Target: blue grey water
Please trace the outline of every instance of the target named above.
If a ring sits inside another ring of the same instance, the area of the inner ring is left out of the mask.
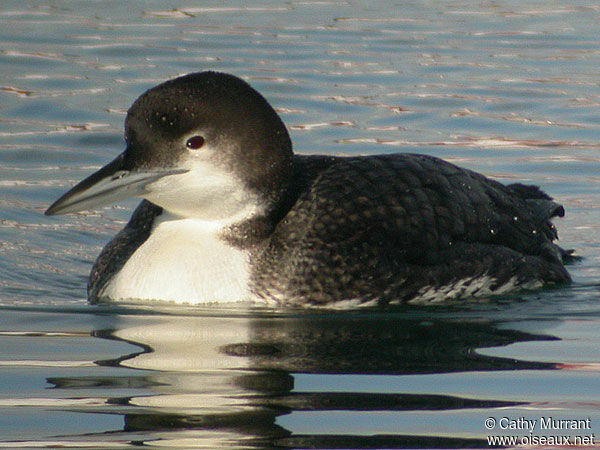
[[[534,434],[600,434],[600,45],[600,8],[594,1],[564,2],[542,0],[452,1],[302,1],[124,2],[3,0],[0,6],[0,447],[91,447],[95,448],[160,447],[259,447],[302,448],[487,447],[486,435],[503,434],[500,419],[590,418],[590,430],[534,430]],[[557,221],[562,246],[575,249],[584,260],[571,266],[573,286],[475,302],[350,312],[90,306],[84,298],[88,270],[102,247],[128,219],[135,200],[94,212],[47,218],[42,213],[55,198],[124,149],[122,125],[127,108],[143,90],[174,76],[210,68],[242,76],[267,97],[286,121],[298,152],[352,155],[414,151],[438,156],[505,182],[521,181],[540,185],[566,207],[567,217]],[[499,421],[491,431],[484,424],[489,416]],[[510,431],[526,437],[529,430]]]

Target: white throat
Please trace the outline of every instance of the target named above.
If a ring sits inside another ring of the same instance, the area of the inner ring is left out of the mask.
[[[252,192],[233,174],[213,164],[210,160],[209,155],[203,154],[203,156],[190,156],[184,161],[180,163],[180,168],[189,170],[181,174],[166,176],[147,186],[143,197],[174,215],[184,217],[200,219],[204,221],[222,225],[235,223],[258,213],[264,208],[257,194]]]
[[[250,272],[248,252],[231,246],[218,237],[224,222],[207,221],[194,218],[181,218],[165,212],[156,219],[150,236],[134,253],[119,272],[112,277],[99,296],[115,301],[134,300],[163,300],[181,303],[196,304],[218,302],[235,302],[252,300],[249,285]]]

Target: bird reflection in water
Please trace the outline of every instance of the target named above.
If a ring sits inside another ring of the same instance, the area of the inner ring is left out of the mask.
[[[87,387],[139,388],[144,393],[140,395],[112,398],[110,412],[124,415],[125,423],[121,436],[136,442],[161,442],[166,445],[219,447],[230,446],[315,448],[439,447],[454,448],[479,447],[488,445],[483,439],[428,435],[415,435],[399,427],[398,434],[373,435],[331,434],[297,434],[277,424],[279,417],[293,412],[346,411],[383,412],[442,411],[476,408],[480,409],[519,405],[515,402],[450,395],[391,392],[383,386],[378,390],[373,384],[361,392],[336,392],[335,387],[323,382],[322,390],[300,391],[293,386],[299,374],[362,375],[387,375],[432,374],[458,372],[533,369],[553,369],[553,363],[533,362],[482,355],[474,350],[554,337],[499,328],[489,321],[473,321],[411,317],[404,314],[384,313],[325,314],[304,312],[296,315],[282,314],[193,315],[187,316],[151,315],[115,316],[115,329],[95,331],[97,337],[124,341],[140,346],[143,350],[99,364],[146,370],[142,375],[88,379],[80,378],[56,378],[49,381],[64,389]]]

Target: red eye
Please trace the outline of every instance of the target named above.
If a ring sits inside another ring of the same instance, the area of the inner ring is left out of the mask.
[[[201,136],[194,136],[187,140],[186,144],[187,148],[194,150],[196,150],[202,147],[205,141],[203,137]]]

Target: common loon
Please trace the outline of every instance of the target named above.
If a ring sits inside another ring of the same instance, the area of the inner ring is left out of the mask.
[[[194,304],[218,302],[259,301],[277,305],[349,306],[439,301],[459,297],[497,294],[519,289],[571,282],[563,261],[569,254],[552,242],[558,237],[551,218],[564,215],[564,209],[537,187],[520,184],[505,185],[431,156],[415,154],[397,154],[353,157],[294,155],[286,127],[265,98],[240,78],[223,73],[201,71],[167,81],[143,93],[129,109],[125,123],[126,149],[116,159],[72,188],[46,210],[45,215],[68,213],[106,205],[133,196],[144,198],[126,226],[105,247],[93,266],[88,283],[89,301],[161,300]]]

